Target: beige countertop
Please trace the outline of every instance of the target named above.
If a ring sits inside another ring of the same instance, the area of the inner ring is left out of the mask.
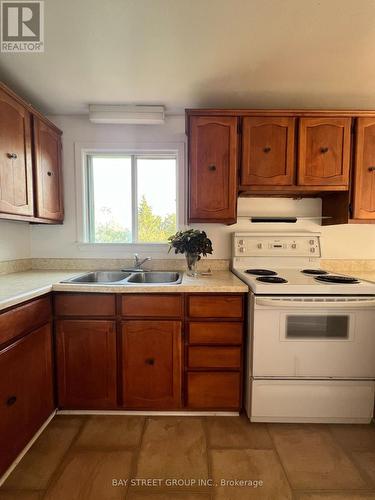
[[[193,278],[183,275],[182,283],[178,285],[124,285],[80,284],[61,283],[59,282],[88,271],[41,271],[33,270],[24,272],[13,273],[0,276],[0,310],[53,291],[111,293],[155,293],[202,292],[244,293],[248,291],[248,287],[229,271],[214,271],[211,276],[201,276]]]

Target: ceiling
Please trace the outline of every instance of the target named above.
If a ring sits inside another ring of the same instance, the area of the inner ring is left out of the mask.
[[[89,103],[165,104],[169,113],[181,113],[185,107],[322,107],[375,108],[375,0],[45,0],[45,52],[41,54],[0,54],[0,78],[48,114],[86,113]]]

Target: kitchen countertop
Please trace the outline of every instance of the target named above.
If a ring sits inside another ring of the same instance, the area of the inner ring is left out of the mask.
[[[249,290],[245,284],[229,271],[214,271],[211,276],[200,276],[196,278],[187,277],[184,272],[182,283],[178,285],[165,285],[161,284],[151,285],[144,285],[140,284],[132,285],[94,284],[82,284],[60,283],[61,280],[65,280],[88,271],[42,271],[32,270],[24,272],[13,273],[0,276],[0,310],[53,291],[111,293],[172,293],[197,292],[216,293],[220,292],[229,293],[245,293]]]

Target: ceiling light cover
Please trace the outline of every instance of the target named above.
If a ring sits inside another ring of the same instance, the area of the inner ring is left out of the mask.
[[[89,105],[89,118],[91,122],[103,124],[138,124],[142,125],[149,124],[149,125],[162,124],[165,122],[165,113],[164,106],[148,106],[138,105],[134,106],[122,105]]]

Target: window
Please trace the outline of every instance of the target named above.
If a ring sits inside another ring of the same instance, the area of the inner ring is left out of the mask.
[[[91,243],[166,243],[169,236],[176,232],[177,228],[177,154],[154,155],[140,154],[86,154],[87,163],[86,167],[87,193],[87,240]]]

